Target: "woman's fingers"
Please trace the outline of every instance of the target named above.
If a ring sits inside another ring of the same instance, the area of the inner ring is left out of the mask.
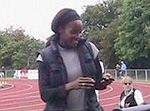
[[[95,80],[93,78],[87,77],[81,77],[79,78],[80,82],[90,82],[95,83]]]
[[[114,79],[112,75],[110,73],[106,73],[103,75],[103,79],[104,78],[107,80],[113,80]]]
[[[87,77],[82,77],[80,78],[79,79],[79,85],[81,86],[90,87],[94,86],[95,80],[91,78]]]
[[[91,87],[95,86],[94,85],[94,83],[80,83],[80,86]]]
[[[66,89],[69,90],[73,90],[82,89],[86,89],[94,86],[95,80],[91,78],[87,77],[81,77],[77,79],[76,80],[71,82],[66,85]]]

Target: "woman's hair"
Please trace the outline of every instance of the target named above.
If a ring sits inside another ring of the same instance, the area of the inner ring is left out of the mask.
[[[51,43],[52,40],[58,40],[59,38],[59,27],[62,27],[73,21],[77,20],[81,20],[80,16],[79,16],[75,10],[69,8],[65,8],[61,10],[57,13],[52,22],[51,27],[52,31],[56,34],[53,35],[47,39],[46,47],[48,47]]]
[[[51,41],[54,39],[55,35],[53,35],[47,38],[46,47],[50,46],[51,45]]]
[[[121,83],[123,83],[127,82],[127,81],[132,83],[133,81],[131,77],[130,76],[126,76],[122,78]]]
[[[75,10],[69,8],[65,8],[61,10],[57,13],[52,22],[51,28],[53,32],[58,33],[59,29],[59,27],[65,26],[67,24],[73,21],[77,20],[81,20],[80,16],[79,16]]]

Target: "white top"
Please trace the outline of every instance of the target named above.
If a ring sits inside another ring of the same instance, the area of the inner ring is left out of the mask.
[[[144,103],[143,95],[142,95],[141,91],[137,90],[136,89],[134,97],[136,101],[137,104],[139,105],[143,103]]]
[[[99,61],[101,66],[102,72],[103,74],[105,71],[104,65],[102,61]]]
[[[136,89],[134,93],[134,98],[138,106],[139,105],[143,103],[144,103],[144,98],[143,100],[142,92],[141,91]],[[124,97],[121,101],[120,105],[123,107],[124,107],[124,105],[126,98],[134,91],[132,90],[125,96]]]

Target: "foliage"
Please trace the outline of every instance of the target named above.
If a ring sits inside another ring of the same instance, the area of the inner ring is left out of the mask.
[[[98,48],[101,49],[101,58],[105,64],[105,66],[110,68],[114,68],[114,64],[118,61],[116,56],[115,54],[114,43],[113,41],[118,37],[118,33],[117,28],[120,23],[118,17],[121,13],[121,9],[120,8],[122,4],[123,0],[108,0],[104,2],[102,3],[104,4],[98,4],[94,6],[87,6],[85,11],[86,12],[81,15],[84,22],[84,30],[85,36],[88,36],[88,40],[89,40],[97,44]]]
[[[81,16],[83,20],[84,26],[84,31],[83,29],[84,37],[90,41],[94,42],[97,46],[101,52],[100,57],[103,61],[107,69],[108,68],[115,68],[115,64],[119,61],[123,59],[129,68],[149,68],[150,66],[150,9],[149,11],[150,4],[150,0],[106,0],[101,4],[99,3],[95,5],[90,5],[85,7],[85,12]],[[4,31],[0,31],[0,66],[4,65],[5,66],[10,68],[14,68],[35,67],[35,62],[37,50],[38,50],[44,47],[44,43],[29,36],[24,34],[25,31],[23,29],[19,29],[13,30],[12,26]]]
[[[130,67],[135,68],[141,68],[139,67],[148,68],[150,65],[150,51],[149,53],[150,47],[149,43],[150,41],[150,11],[149,9],[150,5],[150,1],[148,0],[126,0],[123,5],[123,9],[122,10],[123,12],[122,17],[124,22],[119,28],[119,37],[115,40],[115,44],[116,54],[122,59],[126,61],[128,61],[129,64],[130,62]]]
[[[20,28],[14,30],[13,27],[11,27],[5,30],[6,31],[1,31],[0,36],[0,41],[1,45],[0,50],[0,66],[5,66],[7,68],[13,68],[17,69],[26,68],[35,68],[36,66],[36,59],[37,51],[42,48],[44,47],[44,43],[38,40],[34,39],[34,38],[27,35],[25,35],[24,30]]]
[[[101,49],[101,59],[104,61],[106,68],[114,68],[116,63],[120,61],[120,60],[124,60],[127,64],[129,68],[149,68],[150,66],[150,45],[148,45],[150,42],[150,11],[149,9],[150,5],[150,1],[148,0],[106,0],[101,4],[97,4],[93,6],[87,6],[85,11],[86,12],[81,15],[83,19],[84,23],[84,32],[83,32],[86,38],[91,41],[97,44],[98,48]]]

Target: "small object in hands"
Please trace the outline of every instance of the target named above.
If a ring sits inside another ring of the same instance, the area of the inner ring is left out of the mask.
[[[114,81],[114,80],[113,76],[109,73],[105,73],[103,76],[103,80],[108,81],[108,80],[113,81]]]
[[[102,78],[102,81],[114,81],[114,78],[108,78],[110,79],[105,78]]]
[[[113,76],[109,73],[105,73],[103,76],[102,81],[101,82],[106,85],[108,85],[112,83],[113,80],[114,82],[114,80]]]
[[[87,84],[83,83],[82,84],[82,88],[89,89],[92,87],[86,87],[85,85]]]
[[[105,78],[113,78],[113,77],[110,73],[106,73],[102,76]]]
[[[85,83],[82,83],[82,86],[85,86]]]

